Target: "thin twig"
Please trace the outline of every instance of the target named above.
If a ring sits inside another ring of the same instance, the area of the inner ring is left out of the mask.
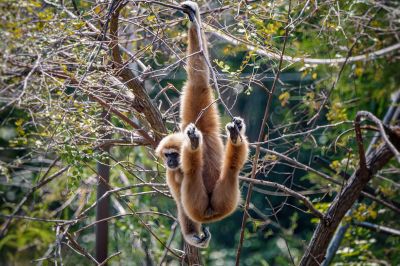
[[[263,138],[264,134],[265,125],[269,116],[269,111],[272,100],[272,97],[275,91],[276,85],[279,78],[282,67],[283,61],[283,56],[285,52],[289,29],[287,27],[285,30],[285,36],[280,59],[278,67],[278,71],[274,79],[269,95],[266,107],[265,106],[264,116],[260,128],[258,139],[257,143],[260,143]],[[244,211],[242,221],[239,242],[236,254],[236,260],[235,265],[239,266],[240,260],[241,251],[244,239],[244,233],[247,220],[248,216],[247,211],[248,210],[251,198],[253,184],[250,183],[247,193],[244,207]],[[255,179],[256,171],[258,163],[258,159],[260,155],[261,144],[257,144],[256,149],[255,155],[252,164],[251,179]],[[287,16],[287,22],[288,24],[290,19],[291,5],[291,1],[289,1],[289,6]]]
[[[368,119],[373,122],[377,125],[380,133],[380,135],[385,142],[393,153],[398,162],[400,162],[400,153],[392,143],[389,139],[386,133],[385,128],[382,122],[375,116],[371,113],[367,111],[358,111],[356,117],[356,122],[357,120],[359,121],[361,117],[367,118]]]
[[[301,194],[279,183],[262,180],[258,180],[244,177],[239,177],[239,179],[250,183],[267,186],[275,188],[280,190],[288,195],[290,195],[294,197],[303,202],[306,207],[311,211],[311,213],[320,219],[324,219],[324,214],[317,210],[308,198]]]
[[[29,198],[33,195],[36,190],[44,186],[62,174],[69,169],[70,166],[66,166],[46,179],[43,180],[31,188],[29,191],[22,200],[21,200],[12,213],[6,220],[3,224],[0,233],[0,238],[2,238],[5,234],[12,220],[16,214],[20,211],[22,207]]]

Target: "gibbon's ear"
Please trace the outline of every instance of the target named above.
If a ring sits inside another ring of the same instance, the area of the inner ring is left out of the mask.
[[[157,147],[155,151],[157,157],[162,158],[162,154],[163,146],[165,145],[164,140],[167,138],[165,138],[161,140]]]

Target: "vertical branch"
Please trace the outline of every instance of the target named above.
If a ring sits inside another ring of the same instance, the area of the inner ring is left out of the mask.
[[[97,168],[99,179],[97,190],[97,201],[99,202],[96,208],[96,221],[103,220],[96,224],[95,230],[96,240],[96,260],[100,263],[105,262],[107,258],[108,252],[108,221],[106,218],[110,217],[109,208],[109,196],[100,201],[101,198],[106,194],[109,189],[109,182],[110,172],[109,159],[105,159],[105,160],[97,163]],[[104,121],[109,121],[109,116],[107,110],[103,110],[102,115]],[[104,152],[109,153],[110,151],[110,145],[105,145],[103,149]],[[108,134],[103,137],[103,139],[109,139],[112,134]],[[107,266],[107,263],[102,264]]]
[[[202,265],[201,258],[201,256],[199,248],[195,247],[190,245],[185,242],[184,246],[185,256],[183,262],[187,263],[189,265]]]
[[[269,111],[272,100],[272,97],[275,91],[276,85],[279,78],[282,67],[284,54],[285,52],[288,35],[289,31],[289,27],[285,27],[285,34],[283,46],[279,63],[278,67],[278,71],[274,79],[271,90],[270,90],[266,107],[265,106],[264,116],[261,124],[256,148],[255,155],[253,159],[252,166],[251,179],[255,178],[257,167],[257,163],[260,155],[261,141],[263,139],[265,126],[269,115]],[[250,183],[248,189],[244,209],[241,227],[240,237],[236,255],[236,263],[235,261],[236,266],[239,266],[240,260],[241,251],[244,239],[244,231],[248,216],[247,210],[248,210],[251,198],[253,186],[253,183]],[[287,23],[289,24],[291,8],[291,1],[289,1],[289,5],[287,17]]]

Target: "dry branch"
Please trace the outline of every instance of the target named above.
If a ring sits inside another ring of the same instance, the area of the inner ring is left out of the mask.
[[[251,183],[261,185],[263,185],[275,188],[280,190],[286,194],[294,197],[303,202],[306,207],[311,211],[311,213],[317,217],[322,220],[324,219],[324,215],[319,211],[315,208],[309,199],[303,195],[283,185],[278,183],[262,180],[258,180],[244,177],[240,177],[241,180]]]
[[[135,108],[143,113],[154,131],[154,136],[156,144],[160,140],[163,134],[167,131],[162,120],[161,114],[157,108],[153,104],[143,85],[139,81],[128,67],[128,65],[123,63],[123,62],[118,43],[119,17],[120,12],[125,5],[119,0],[116,9],[111,13],[110,22],[110,36],[109,49],[110,47],[113,61],[113,66],[118,76],[131,91],[135,96],[135,106],[140,106],[140,108]]]

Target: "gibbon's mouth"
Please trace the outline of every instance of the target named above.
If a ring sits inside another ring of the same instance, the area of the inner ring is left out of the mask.
[[[168,169],[172,171],[177,171],[179,169],[179,165],[177,166],[172,167],[168,166]]]
[[[193,10],[190,6],[186,5],[185,5],[180,6],[183,8],[183,12],[187,14],[189,18],[189,19],[192,23],[194,20],[195,14],[195,10]]]

